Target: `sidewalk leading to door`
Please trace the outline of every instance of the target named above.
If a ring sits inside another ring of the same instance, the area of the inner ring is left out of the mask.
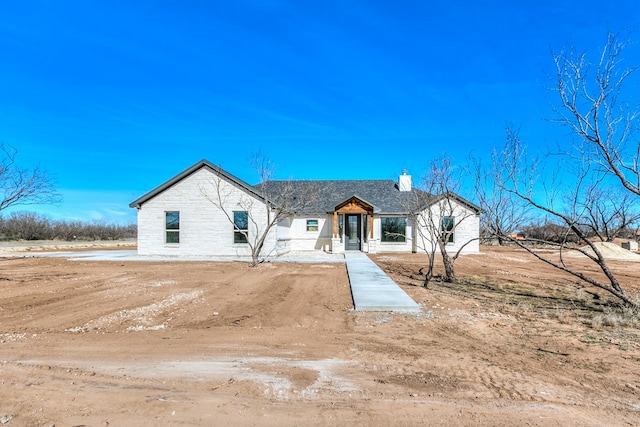
[[[410,297],[365,254],[361,252],[346,252],[345,257],[355,311],[381,311],[414,312],[420,311],[420,306]]]

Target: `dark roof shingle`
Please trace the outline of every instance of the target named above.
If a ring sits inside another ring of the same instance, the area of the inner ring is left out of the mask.
[[[424,192],[415,188],[410,191],[400,191],[396,182],[391,180],[295,180],[293,181],[270,181],[254,186],[258,192],[265,192],[273,196],[272,198],[277,201],[278,195],[283,196],[283,192],[290,192],[298,197],[306,197],[309,201],[296,213],[303,214],[321,214],[332,212],[337,205],[354,196],[372,205],[375,213],[384,214],[406,214],[409,206],[420,200],[424,203],[431,198]]]
[[[225,171],[219,167],[206,160],[202,160],[189,168],[135,200],[128,206],[138,208],[148,201],[202,168],[206,168],[249,194],[269,202],[278,204],[278,199],[287,198],[289,192],[293,197],[304,198],[303,203],[291,203],[300,207],[294,211],[299,214],[325,214],[333,211],[340,204],[353,197],[357,198],[373,206],[375,214],[407,214],[411,211],[416,212],[425,208],[441,199],[447,195],[433,196],[421,190],[414,188],[409,191],[400,191],[396,182],[392,180],[308,180],[270,181],[252,186]],[[450,196],[479,213],[481,209],[452,192]],[[264,194],[271,196],[263,199]]]

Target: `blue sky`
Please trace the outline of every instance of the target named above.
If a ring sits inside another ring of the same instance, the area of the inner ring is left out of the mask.
[[[405,167],[415,177],[422,175],[429,160],[444,153],[462,163],[470,152],[481,153],[503,142],[506,122],[522,126],[521,137],[536,147],[561,141],[565,133],[544,120],[551,117],[548,73],[554,72],[550,53],[575,44],[579,49],[594,50],[603,44],[607,31],[634,31],[640,22],[640,9],[635,1],[401,1],[118,1],[4,1],[0,8],[0,141],[17,148],[21,166],[39,164],[54,175],[64,202],[57,206],[29,207],[57,219],[101,220],[124,223],[135,221],[135,212],[128,203],[204,157],[252,184],[258,179],[249,166],[250,155],[261,150],[277,165],[277,179],[395,178]],[[638,46],[633,46],[626,54],[639,61]]]

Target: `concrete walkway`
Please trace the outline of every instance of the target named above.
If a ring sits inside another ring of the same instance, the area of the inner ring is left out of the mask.
[[[365,254],[360,252],[346,252],[345,257],[355,311],[384,311],[407,312],[420,312],[420,306],[410,297]]]

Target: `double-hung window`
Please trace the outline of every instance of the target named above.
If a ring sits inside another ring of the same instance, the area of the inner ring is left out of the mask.
[[[454,241],[455,222],[455,218],[451,216],[442,217],[441,224],[441,237],[444,242],[449,243],[453,243]]]
[[[180,213],[177,211],[169,211],[165,213],[165,239],[166,243],[175,244],[180,243]]]
[[[406,242],[406,217],[381,217],[381,242]]]
[[[234,227],[234,231],[233,238],[234,243],[248,243],[248,211],[233,211]]]

